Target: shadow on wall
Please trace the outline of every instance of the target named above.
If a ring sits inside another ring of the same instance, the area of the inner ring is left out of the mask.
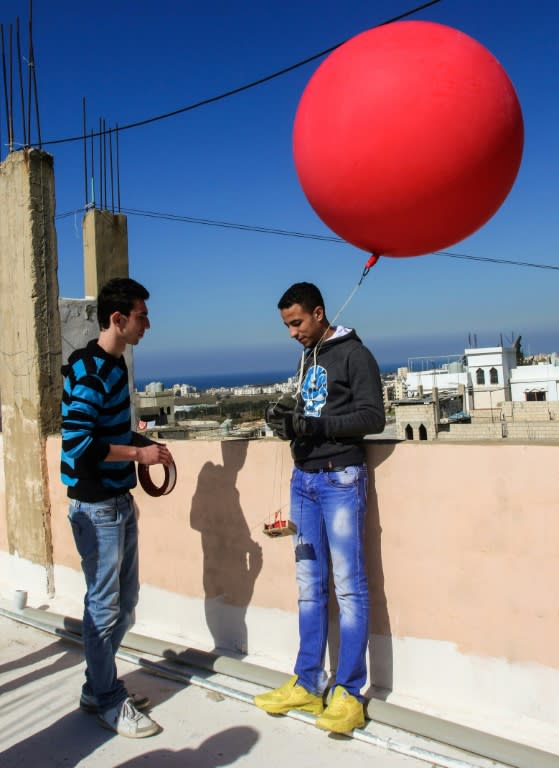
[[[386,699],[393,688],[393,655],[391,627],[384,585],[384,576],[382,560],[382,531],[375,482],[375,469],[390,456],[395,447],[395,443],[377,443],[368,455],[369,479],[367,513],[364,532],[370,609],[369,626],[369,656],[370,684],[364,695],[368,698]],[[339,631],[338,608],[333,586],[331,581],[329,603],[329,625],[328,646],[330,669],[336,670],[339,650]]]
[[[393,651],[391,626],[385,590],[385,583],[382,558],[382,531],[378,501],[375,485],[375,469],[394,452],[395,444],[376,444],[373,451],[369,453],[369,480],[368,511],[365,534],[370,602],[369,645],[370,679],[370,687],[366,694],[367,699],[371,697],[386,699],[393,687]]]
[[[244,440],[221,441],[223,464],[206,463],[201,470],[191,507],[190,520],[191,527],[201,533],[203,560],[203,581],[205,596],[205,612],[207,625],[213,637],[214,650],[232,650],[243,655],[248,654],[248,640],[246,622],[246,611],[252,597],[255,582],[262,568],[262,551],[260,545],[251,538],[249,527],[244,516],[236,484],[238,474],[246,460],[248,441]]]

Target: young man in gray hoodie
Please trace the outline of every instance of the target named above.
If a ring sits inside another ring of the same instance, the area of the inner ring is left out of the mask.
[[[304,347],[299,370],[299,384],[294,402],[281,402],[267,409],[266,420],[278,437],[290,441],[295,466],[291,481],[291,519],[296,524],[295,545],[296,572],[299,594],[299,623],[300,645],[293,676],[286,685],[255,697],[255,704],[269,713],[278,714],[297,709],[318,715],[315,724],[324,730],[345,732],[364,725],[364,707],[360,691],[365,684],[369,603],[364,550],[364,523],[367,501],[367,472],[364,435],[383,432],[386,423],[379,368],[373,356],[354,331],[328,322],[321,293],[315,285],[303,282],[292,285],[280,299],[278,306],[283,321],[292,337]],[[324,709],[323,696],[327,682],[324,664],[328,630],[328,600],[330,561],[340,616],[339,657],[330,704]]]

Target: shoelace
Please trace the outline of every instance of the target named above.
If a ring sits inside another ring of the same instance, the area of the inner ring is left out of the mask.
[[[135,708],[131,700],[132,699],[126,699],[123,705],[122,710],[122,715],[127,719],[137,721],[141,717],[141,713]]]
[[[341,696],[337,697],[330,702],[328,708],[330,712],[336,712],[339,710],[343,710],[344,706],[348,693],[344,691]]]

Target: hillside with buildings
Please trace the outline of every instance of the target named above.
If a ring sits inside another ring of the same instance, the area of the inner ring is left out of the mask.
[[[544,440],[559,441],[559,356],[554,353],[525,358],[518,342],[510,346],[480,347],[466,348],[463,353],[439,358],[412,358],[407,366],[382,375],[385,406],[387,414],[387,429],[375,439],[421,440]],[[141,392],[136,391],[136,411],[139,429],[170,438],[179,439],[237,436],[257,438],[272,436],[263,419],[266,406],[286,393],[294,393],[296,386],[294,377],[267,386],[250,384],[234,387],[216,387],[200,391],[188,384],[176,384],[166,390],[161,382],[152,382]]]

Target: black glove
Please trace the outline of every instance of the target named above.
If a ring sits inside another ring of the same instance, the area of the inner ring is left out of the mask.
[[[275,423],[281,421],[283,417],[286,413],[292,413],[296,407],[296,400],[290,396],[284,396],[276,403],[272,403],[267,406],[265,412],[265,421],[271,426]]]
[[[266,422],[278,437],[284,440],[292,440],[295,436],[293,429],[292,422],[294,411],[285,405],[280,401],[278,404],[270,405],[266,408],[265,417]]]
[[[296,437],[314,437],[322,436],[324,432],[323,426],[318,418],[304,416],[302,413],[283,407],[281,401],[277,404],[268,406],[266,410],[265,419],[268,424],[277,436],[284,440],[292,440]]]
[[[294,412],[292,415],[292,429],[297,437],[324,437],[324,419],[313,417],[308,417],[299,412]]]

